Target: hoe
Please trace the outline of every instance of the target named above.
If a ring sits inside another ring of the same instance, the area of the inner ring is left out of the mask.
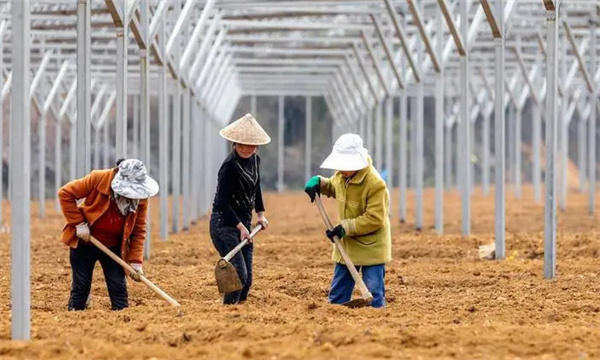
[[[368,306],[372,302],[373,298],[371,294],[348,255],[346,253],[338,237],[335,235],[333,240],[335,244],[354,280],[361,294],[361,298],[351,300],[343,304],[344,305],[351,308],[356,308]],[[325,210],[321,201],[320,196],[316,196],[315,201],[316,204],[328,230],[333,230],[333,226]]]
[[[133,268],[119,257],[111,251],[103,244],[93,237],[91,237],[90,241],[103,252],[110,257],[120,265],[126,270],[130,272],[136,272]],[[140,275],[141,282],[142,282],[152,290],[172,305],[177,308],[180,313],[181,309],[181,305],[175,300],[142,275]]]
[[[234,292],[242,289],[242,285],[236,270],[234,266],[229,261],[261,230],[262,230],[262,225],[257,225],[252,231],[247,239],[245,239],[227,254],[217,262],[215,269],[215,276],[219,292],[219,293],[224,294]]]

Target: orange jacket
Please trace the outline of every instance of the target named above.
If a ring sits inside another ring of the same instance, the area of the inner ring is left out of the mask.
[[[82,222],[87,222],[90,226],[108,210],[111,199],[111,182],[117,171],[117,168],[102,170],[95,170],[83,178],[73,180],[59,189],[58,196],[63,213],[67,223],[63,229],[62,242],[69,247],[76,248],[79,240],[76,236],[76,225]],[[136,212],[130,213],[126,217],[121,246],[121,258],[129,262],[137,262],[142,263],[144,243],[146,236],[146,224],[147,200],[140,200]],[[78,207],[76,200],[85,199]]]

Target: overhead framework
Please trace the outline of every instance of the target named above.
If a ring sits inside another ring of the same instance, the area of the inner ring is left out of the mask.
[[[435,140],[435,229],[443,234],[443,192],[455,182],[462,195],[462,233],[471,234],[471,198],[476,172],[480,172],[483,193],[488,194],[493,173],[496,204],[495,238],[497,259],[505,258],[505,178],[507,174],[515,196],[522,196],[522,121],[532,124],[532,179],[536,200],[542,202],[541,173],[545,172],[546,230],[545,277],[555,276],[556,206],[566,209],[568,126],[573,118],[578,120],[580,188],[589,192],[589,212],[595,212],[597,84],[600,78],[597,62],[597,17],[600,0],[345,0],[28,0],[16,1],[0,0],[0,84],[2,99],[11,98],[10,165],[10,199],[29,199],[29,170],[39,175],[37,198],[45,202],[46,168],[62,169],[62,151],[69,152],[69,177],[63,180],[62,171],[55,171],[54,188],[93,169],[111,167],[115,158],[136,156],[145,161],[160,182],[160,239],[186,229],[208,211],[219,163],[229,150],[216,131],[229,122],[240,98],[251,95],[252,112],[256,112],[256,96],[279,96],[277,188],[284,191],[284,96],[306,96],[307,120],[306,177],[310,176],[312,107],[313,97],[323,97],[333,118],[333,137],[348,131],[361,133],[378,169],[387,169],[390,187],[396,170],[400,193],[398,207],[400,221],[407,221],[405,192],[409,184],[416,190],[416,228],[423,229],[424,145]],[[13,338],[29,338],[29,259],[29,202],[14,200],[12,213],[13,249]],[[39,146],[33,148],[34,167],[30,168],[29,125],[33,123]],[[425,98],[435,99],[435,119],[425,118]],[[435,139],[424,139],[424,123],[435,120]],[[542,122],[546,124],[545,166],[542,162]],[[399,149],[394,149],[394,121],[398,121]],[[49,149],[46,129],[54,129],[53,149]],[[150,124],[158,122],[158,139],[151,138]],[[170,193],[174,198],[169,228],[168,199]],[[158,159],[152,158],[150,149],[158,145]],[[46,165],[48,152],[56,163]],[[68,149],[62,149],[63,138],[68,139]],[[147,240],[146,259],[152,254]],[[39,216],[44,217],[44,206],[39,206]],[[523,119],[527,107],[532,118]],[[494,134],[494,154],[489,142]],[[482,159],[476,168],[473,159]],[[29,118],[31,104],[34,116]]]

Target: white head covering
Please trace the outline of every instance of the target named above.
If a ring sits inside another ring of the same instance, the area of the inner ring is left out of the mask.
[[[153,196],[157,194],[159,190],[157,182],[148,175],[145,165],[140,160],[134,159],[125,159],[118,166],[118,171],[111,183],[111,187],[114,192],[119,195],[131,199],[145,199]]]
[[[368,156],[368,150],[363,147],[363,139],[357,134],[348,133],[339,137],[336,142],[331,153],[321,165],[321,168],[343,171],[356,171],[361,170],[369,166],[367,158]]]

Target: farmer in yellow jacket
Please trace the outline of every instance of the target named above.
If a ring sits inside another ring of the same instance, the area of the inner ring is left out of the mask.
[[[337,235],[349,257],[360,272],[367,287],[373,296],[372,307],[385,307],[385,264],[391,260],[391,238],[389,218],[389,195],[386,184],[372,164],[368,151],[363,146],[363,141],[358,134],[344,134],[336,142],[331,153],[320,167],[337,171],[330,179],[315,175],[306,183],[305,190],[313,202],[318,193],[337,200],[340,223],[331,231],[327,230],[326,235],[331,239]],[[350,301],[354,287],[354,280],[334,245],[332,258],[335,263],[334,274],[329,295],[329,303],[342,304]]]

